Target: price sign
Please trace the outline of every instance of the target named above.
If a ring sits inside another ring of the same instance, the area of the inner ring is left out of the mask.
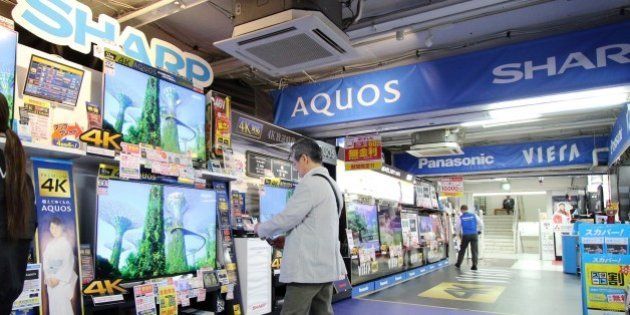
[[[80,140],[86,143],[91,146],[97,147],[110,150],[121,151],[122,149],[121,145],[122,139],[122,135],[117,133],[113,133],[109,131],[96,128],[92,128],[80,136]]]

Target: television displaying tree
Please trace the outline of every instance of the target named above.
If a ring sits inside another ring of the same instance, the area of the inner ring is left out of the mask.
[[[160,146],[160,110],[158,102],[158,79],[154,77],[150,77],[147,82],[147,86],[142,113],[137,125],[130,128],[128,134],[125,138],[125,142],[151,144],[149,145]]]
[[[165,87],[161,94],[162,110],[163,119],[162,132],[162,147],[165,151],[177,153],[181,153],[179,137],[177,115],[176,116],[177,106],[181,103],[180,97],[176,89],[172,87]]]
[[[184,236],[184,226],[183,224],[184,216],[188,209],[188,203],[183,193],[179,192],[174,192],[166,197],[166,201],[168,216],[166,227],[166,231],[169,236],[169,240],[167,246],[167,263],[166,265],[168,273],[178,273],[185,272],[189,270],[186,257],[186,246]]]
[[[128,211],[129,207],[123,203],[120,202],[108,201],[106,207],[108,210],[102,212],[102,218],[114,228],[115,232],[113,244],[110,245],[111,253],[109,261],[114,268],[118,268],[122,251],[122,245],[124,234],[128,231],[136,228],[140,226],[133,216],[133,212]]]

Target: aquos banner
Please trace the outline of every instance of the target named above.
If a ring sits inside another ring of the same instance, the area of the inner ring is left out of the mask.
[[[459,155],[423,158],[417,158],[406,153],[396,154],[394,158],[394,166],[417,175],[434,176],[482,173],[513,170],[543,168],[557,168],[593,165],[594,155],[604,159],[603,155],[607,155],[608,137],[582,137],[570,139],[523,143],[488,146],[464,147],[464,154]],[[598,154],[598,149],[602,149],[602,154]]]
[[[502,101],[630,83],[630,21],[597,28],[554,36],[467,54],[326,81],[287,88],[275,92],[275,123],[288,129],[302,129],[312,127],[444,110],[450,110]]]
[[[610,145],[610,154],[609,165],[613,165],[630,146],[630,103],[624,106],[615,123],[611,134]]]

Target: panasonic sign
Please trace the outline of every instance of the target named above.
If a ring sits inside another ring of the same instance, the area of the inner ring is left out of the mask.
[[[213,72],[208,62],[198,56],[182,51],[174,45],[154,37],[149,43],[144,33],[132,27],[127,27],[123,29],[116,19],[102,14],[94,22],[91,8],[77,1],[71,0],[19,0],[12,12],[13,19],[23,27],[41,38],[54,44],[66,46],[85,54],[89,54],[92,48],[92,44],[102,44],[119,47],[122,53],[138,61],[186,78],[197,86],[202,87],[210,86],[213,81]]]
[[[459,167],[466,166],[483,166],[490,165],[494,164],[495,159],[494,156],[482,154],[478,156],[458,158],[435,158],[431,159],[423,158],[419,159],[419,169],[428,168],[430,169],[441,168]]]
[[[612,63],[623,64],[630,63],[630,44],[626,43],[620,43],[595,48],[595,58],[589,58],[585,52],[573,52],[565,56],[551,56],[547,58],[545,63],[536,64],[531,60],[518,63],[507,63],[494,68],[492,72],[494,76],[493,83],[498,84],[507,84],[525,80],[533,79],[536,75],[549,77],[563,74],[568,70],[572,68],[579,68],[588,70],[605,67]]]

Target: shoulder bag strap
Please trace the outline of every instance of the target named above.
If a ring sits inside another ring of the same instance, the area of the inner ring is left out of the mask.
[[[312,175],[315,176],[323,178],[328,182],[332,190],[335,197],[335,198],[337,209],[338,214],[339,214],[340,208],[340,201],[339,201],[337,192],[334,186],[331,181],[327,176],[320,174],[316,174]]]

